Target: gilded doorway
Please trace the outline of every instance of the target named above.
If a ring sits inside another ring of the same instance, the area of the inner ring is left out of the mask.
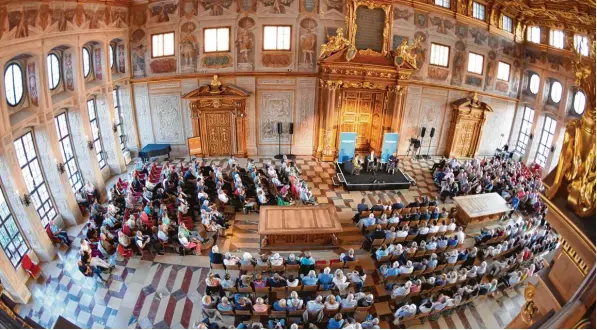
[[[383,132],[382,122],[385,96],[383,91],[370,91],[344,90],[342,108],[340,119],[340,132],[357,132],[356,150],[359,152],[368,152],[372,149],[379,150],[381,146],[382,130]]]
[[[232,118],[233,114],[229,111],[224,112],[204,112],[205,120],[200,123],[205,127],[202,127],[202,131],[206,133],[205,139],[207,140],[208,155],[219,156],[228,156],[232,154],[233,144],[232,132],[234,131]]]

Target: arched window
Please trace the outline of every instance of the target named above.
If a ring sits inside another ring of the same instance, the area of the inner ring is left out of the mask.
[[[91,71],[91,63],[89,51],[87,48],[83,48],[82,51],[82,56],[83,70],[84,76],[86,79],[89,75]]]
[[[584,113],[585,106],[586,102],[586,95],[581,91],[576,91],[573,98],[573,109],[576,114],[580,115]]]
[[[6,68],[5,73],[5,94],[7,99],[7,103],[11,106],[15,106],[19,104],[23,98],[24,90],[22,71],[21,67],[17,63],[12,63]]]
[[[114,49],[112,45],[109,45],[109,57],[110,67],[113,68],[114,66]]]
[[[48,81],[49,87],[52,91],[58,86],[61,78],[60,69],[60,63],[59,59],[57,55],[52,53],[47,56],[47,63]]]
[[[529,81],[529,91],[534,95],[538,93],[540,81],[539,75],[535,73],[532,73],[532,74]]]
[[[561,83],[557,81],[553,81],[551,85],[550,94],[550,98],[552,102],[556,103],[556,104],[560,102],[562,95],[562,87]]]

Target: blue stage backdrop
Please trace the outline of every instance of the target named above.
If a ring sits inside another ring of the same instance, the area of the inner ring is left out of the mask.
[[[342,163],[350,160],[354,157],[355,153],[357,133],[355,132],[340,132],[340,140],[338,158],[338,163]]]
[[[399,138],[399,134],[397,133],[385,133],[384,135],[381,156],[381,162],[386,163],[391,155],[397,151],[398,142]]]

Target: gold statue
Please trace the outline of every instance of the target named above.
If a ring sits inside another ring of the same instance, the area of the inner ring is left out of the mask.
[[[322,59],[334,53],[344,49],[352,46],[348,39],[345,38],[343,34],[343,28],[338,28],[336,31],[336,36],[328,36],[329,41],[325,44],[321,44],[319,59]]]
[[[402,57],[404,61],[410,64],[416,69],[417,68],[416,54],[412,54],[420,45],[422,41],[422,37],[419,37],[414,40],[413,44],[409,46],[406,38],[402,40],[401,44],[394,50],[395,57]]]
[[[595,102],[596,92],[594,68],[593,70],[582,63],[582,56],[578,53],[578,60],[573,61],[577,86],[585,91],[587,103],[586,108],[581,118],[570,121],[566,127],[561,155],[559,159],[553,184],[546,192],[547,198],[552,199],[560,189],[567,189],[562,195],[567,195],[567,203],[579,217],[585,217],[595,213],[596,207],[596,171],[596,109]],[[591,46],[594,50],[595,45],[594,40]]]
[[[520,315],[524,322],[531,325],[538,312],[538,309],[533,300],[535,293],[535,286],[529,282],[524,291],[524,295],[526,301],[522,308]]]
[[[214,75],[212,80],[210,83],[210,93],[214,94],[218,94],[222,92],[221,88],[222,84],[220,80],[219,79],[218,75]]]

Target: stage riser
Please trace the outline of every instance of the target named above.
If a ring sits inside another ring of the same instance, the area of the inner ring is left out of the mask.
[[[344,183],[344,187],[349,191],[363,191],[386,190],[390,190],[407,189],[411,186],[410,183],[401,183],[383,184],[377,183],[373,184],[369,184],[363,185],[365,184],[353,185]]]

